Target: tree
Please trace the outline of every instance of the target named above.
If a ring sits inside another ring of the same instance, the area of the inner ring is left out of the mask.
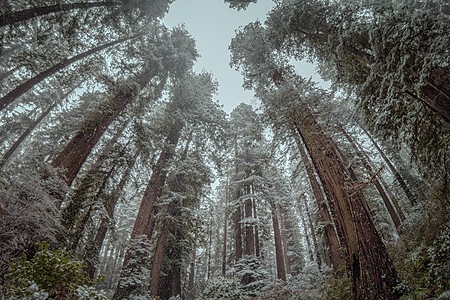
[[[396,293],[392,288],[398,281],[396,272],[385,247],[378,234],[358,190],[351,191],[352,182],[348,176],[331,139],[327,137],[307,104],[326,95],[316,90],[303,80],[294,81],[296,85],[292,84],[286,79],[289,74],[288,70],[277,66],[283,62],[272,57],[271,46],[265,38],[266,34],[263,27],[257,22],[248,25],[233,38],[230,48],[232,52],[232,63],[243,68],[246,87],[255,87],[257,96],[262,99],[266,111],[274,122],[281,120],[285,124],[292,124],[302,139],[307,149],[321,181],[330,203],[339,238],[344,248],[344,254],[346,258],[348,276],[352,283],[352,294],[355,299],[359,297],[373,297],[382,295],[388,298],[396,298]]]

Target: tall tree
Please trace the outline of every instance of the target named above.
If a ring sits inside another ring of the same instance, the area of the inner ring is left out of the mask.
[[[354,185],[349,179],[344,165],[335,149],[334,144],[326,135],[309,107],[308,103],[326,96],[321,92],[316,90],[306,81],[298,80],[291,84],[286,80],[287,76],[293,80],[296,76],[289,76],[287,69],[276,67],[284,62],[276,59],[272,56],[271,46],[265,38],[266,34],[262,26],[257,22],[248,25],[233,38],[230,48],[232,52],[232,63],[243,68],[246,87],[255,87],[257,96],[262,99],[266,112],[276,124],[283,119],[282,124],[292,124],[304,142],[330,202],[339,238],[344,248],[344,254],[346,258],[348,276],[352,284],[352,294],[355,299],[380,297],[393,298],[398,297],[392,287],[397,284],[398,278],[394,266],[365,206],[364,202],[359,193],[351,193],[347,187]]]

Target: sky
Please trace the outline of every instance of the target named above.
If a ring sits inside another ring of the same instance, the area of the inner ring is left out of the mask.
[[[183,24],[196,41],[197,48],[201,56],[194,67],[195,71],[199,72],[204,70],[212,73],[218,81],[219,85],[218,95],[216,97],[223,106],[224,110],[229,113],[241,102],[252,104],[256,104],[252,91],[242,89],[243,78],[239,71],[236,71],[229,66],[230,54],[228,47],[235,34],[235,30],[251,22],[258,20],[262,22],[266,19],[266,15],[274,5],[273,0],[259,0],[257,4],[251,3],[247,9],[238,11],[229,8],[229,5],[222,0],[178,0],[171,4],[170,9],[163,21],[168,27],[172,27]],[[312,77],[316,81],[320,81],[320,77],[314,72],[314,66],[303,61],[294,64],[299,74],[307,78]]]

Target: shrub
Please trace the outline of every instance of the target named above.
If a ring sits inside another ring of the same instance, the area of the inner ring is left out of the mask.
[[[76,261],[71,258],[68,253],[59,249],[55,252],[50,250],[50,246],[47,242],[38,243],[38,251],[30,261],[25,254],[11,264],[10,270],[6,275],[6,296],[12,299],[20,298],[33,299],[107,299],[103,294],[94,289],[95,281],[86,276],[83,270],[84,266],[81,262]]]

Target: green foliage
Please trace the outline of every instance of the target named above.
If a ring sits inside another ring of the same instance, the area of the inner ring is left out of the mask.
[[[346,276],[345,270],[340,270],[328,278],[322,286],[322,291],[324,295],[324,299],[333,300],[341,300],[350,299],[351,297],[350,282],[347,275]]]
[[[445,200],[447,197],[443,191],[435,191],[433,195],[432,201],[425,202],[419,211],[413,212],[409,217],[408,222],[404,225],[402,238],[397,246],[391,245],[391,256],[396,264],[396,268],[399,275],[403,281],[397,288],[404,290],[404,299],[419,299],[430,298],[447,299],[450,289],[450,278],[448,257],[450,257],[450,224],[448,210]]]
[[[5,276],[7,280],[7,296],[14,298],[51,299],[105,299],[107,298],[93,288],[96,281],[92,280],[86,276],[83,270],[84,265],[80,262],[73,260],[69,254],[61,249],[54,251],[50,250],[50,244],[43,242],[38,244],[38,251],[32,259],[28,260],[25,254],[11,264],[10,272]]]

